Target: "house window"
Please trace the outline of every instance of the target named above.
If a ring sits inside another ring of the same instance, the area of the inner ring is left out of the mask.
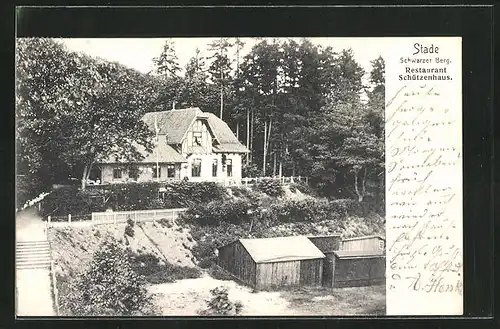
[[[233,173],[232,159],[227,159],[226,161],[227,175],[228,177],[232,177]]]
[[[158,166],[155,165],[151,167],[152,173],[152,178],[160,178],[161,176],[161,168],[162,167]]]
[[[122,177],[122,169],[120,168],[114,168],[113,171],[113,179],[121,179]]]
[[[171,164],[167,165],[167,176],[168,178],[172,178],[175,177],[175,168],[174,164]]]
[[[130,166],[128,172],[128,174],[129,178],[137,180],[139,177],[139,168],[136,166]]]
[[[218,160],[216,159],[214,159],[212,165],[212,176],[215,177],[217,176],[218,166]]]
[[[200,132],[194,132],[192,133],[193,137],[192,142],[192,146],[201,146],[202,144],[202,133]]]
[[[194,159],[192,165],[192,177],[200,177],[201,175],[201,159]]]

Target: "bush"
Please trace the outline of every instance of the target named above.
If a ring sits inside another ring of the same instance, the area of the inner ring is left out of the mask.
[[[254,186],[255,189],[264,193],[272,197],[279,197],[283,196],[285,192],[284,191],[281,183],[279,180],[271,179],[265,179],[257,182]]]
[[[154,284],[172,282],[183,279],[197,278],[201,276],[201,272],[198,268],[194,267],[181,266],[169,263],[164,264],[160,264],[160,260],[154,254],[136,254],[131,252],[129,256],[130,256],[133,269],[140,275],[144,276],[147,282]]]
[[[91,213],[96,206],[91,198],[86,194],[81,192],[77,186],[66,186],[54,190],[48,195],[44,199],[41,206],[41,214],[43,217],[48,216],[66,216],[70,214],[75,217]],[[101,207],[93,211],[103,211],[102,204]]]
[[[208,307],[204,310],[199,311],[199,315],[206,316],[232,316],[240,314],[243,306],[240,302],[231,302],[228,297],[228,293],[227,288],[223,287],[216,287],[210,291],[212,298],[206,301]]]
[[[182,181],[180,182],[171,182],[166,184],[165,187],[166,191],[164,204],[165,208],[172,208],[189,207],[201,203],[206,203],[213,200],[220,200],[225,199],[226,195],[225,188],[221,185],[214,182],[190,182]]]
[[[158,200],[158,191],[160,187],[160,184],[156,182],[149,182],[147,183],[132,183],[111,185],[106,189],[109,196],[108,201],[105,206],[107,208],[111,208],[115,211],[123,211],[144,210],[162,208],[164,204]]]
[[[289,187],[292,192],[296,192],[294,191],[297,190],[303,194],[314,196],[316,194],[314,190],[307,184],[305,182],[299,181],[300,182],[295,182],[290,184]]]
[[[211,265],[209,268],[209,273],[212,278],[219,280],[234,280],[234,278],[225,271],[223,270],[219,267],[212,264]]]
[[[66,315],[79,316],[119,316],[152,315],[157,314],[157,309],[153,306],[152,297],[147,291],[144,278],[136,273],[133,269],[126,251],[120,247],[116,241],[112,240],[103,243],[95,253],[89,267],[85,270],[71,286],[67,295],[61,296],[61,308]]]
[[[300,200],[286,200],[279,204],[273,205],[272,209],[276,214],[277,220],[280,222],[317,222],[335,218],[335,214],[331,212],[330,203],[326,200],[320,200],[311,198]]]
[[[252,207],[251,203],[246,200],[215,200],[217,201],[212,201],[207,204],[200,204],[190,208],[190,209],[181,215],[180,219],[185,222],[192,223],[196,223],[202,225],[219,225],[222,223],[227,223],[240,224],[245,222],[249,222],[249,211]]]
[[[134,221],[132,219],[128,218],[127,220],[127,224],[125,228],[125,233],[123,234],[130,236],[130,237],[134,237],[135,234],[134,229]]]
[[[251,165],[243,164],[242,169],[242,176],[243,178],[252,177],[258,177],[262,176],[262,171],[260,168],[253,164]]]

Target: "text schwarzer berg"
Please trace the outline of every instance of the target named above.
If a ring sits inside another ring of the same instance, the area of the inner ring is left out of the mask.
[[[404,74],[399,75],[399,81],[418,80],[416,81],[429,80],[433,81],[440,80],[452,80],[451,76],[447,73],[447,67],[433,67],[429,68],[419,67],[414,67],[406,66]],[[429,58],[423,58],[401,57],[399,62],[402,64],[435,64],[433,63],[442,64],[449,64],[451,60],[447,59],[437,58],[433,59]]]

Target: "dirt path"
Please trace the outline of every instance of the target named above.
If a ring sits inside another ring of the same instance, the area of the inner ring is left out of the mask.
[[[19,316],[55,316],[51,292],[50,271],[45,269],[24,269],[20,270],[16,270],[16,286],[18,291],[17,302],[18,307],[17,314]]]
[[[194,279],[179,280],[173,283],[168,283],[151,286],[150,291],[158,295],[158,302],[162,310],[162,315],[179,316],[198,316],[197,311],[206,307],[206,300],[211,299],[210,290],[220,286],[228,287],[228,297],[232,302],[240,301],[243,305],[242,315],[294,315],[293,311],[288,308],[288,303],[285,299],[281,298],[279,292],[263,292],[253,293],[250,288],[239,285],[233,281],[225,280],[217,280],[206,275],[200,278]]]
[[[46,226],[38,212],[35,208],[28,208],[16,214],[16,241],[36,241],[47,240],[46,230]]]

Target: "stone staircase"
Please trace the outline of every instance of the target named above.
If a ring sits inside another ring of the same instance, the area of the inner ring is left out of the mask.
[[[38,241],[18,241],[16,244],[16,270],[31,269],[50,269],[51,259],[51,255],[49,243],[47,240],[42,240]]]

